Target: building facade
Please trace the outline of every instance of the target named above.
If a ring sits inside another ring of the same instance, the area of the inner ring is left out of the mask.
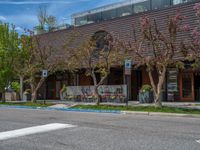
[[[178,9],[186,18],[186,20],[192,27],[197,25],[194,7],[195,3],[200,2],[200,0],[130,0],[123,3],[119,3],[99,8],[72,15],[72,22],[75,29],[88,36],[92,36],[99,31],[103,30],[109,33],[113,32],[119,34],[119,38],[126,41],[132,37],[132,24],[139,24],[138,20],[143,16],[146,15],[157,20],[160,28],[164,27],[166,22],[169,17],[175,14]],[[179,70],[175,68],[168,68],[166,79],[163,88],[162,97],[163,101],[200,101],[200,73],[191,69],[190,65],[186,64],[185,70]],[[55,99],[60,99],[60,91],[64,84],[68,86],[87,86],[92,85],[92,79],[84,75],[84,70],[76,74],[72,74],[66,71],[57,73],[48,77],[45,84],[44,84],[39,93],[38,98]],[[56,56],[65,57],[63,47],[67,39],[73,31],[73,28],[65,29],[40,35],[40,37],[50,45],[56,49]],[[144,67],[136,69],[132,69],[131,73],[130,88],[130,100],[138,100],[139,91],[144,84],[150,84],[148,75]],[[124,66],[120,66],[111,68],[111,74],[107,77],[106,85],[124,85],[125,83]],[[182,40],[190,35],[180,35],[178,40]],[[181,55],[177,54],[176,56],[178,59],[182,59]],[[132,66],[137,65],[135,61]],[[156,79],[156,74],[154,78]]]

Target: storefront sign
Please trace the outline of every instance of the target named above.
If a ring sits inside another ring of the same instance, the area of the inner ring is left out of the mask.
[[[178,75],[178,71],[175,69],[170,69],[169,71],[168,69],[167,84],[167,92],[168,90],[167,96],[167,100],[170,101],[174,101],[175,99],[174,95],[176,91],[177,92],[178,91],[178,87],[177,83],[178,81],[177,79]]]
[[[167,87],[168,92],[177,92],[178,89],[177,86],[178,88],[177,83],[177,79],[178,73],[176,69],[172,69],[168,71]]]

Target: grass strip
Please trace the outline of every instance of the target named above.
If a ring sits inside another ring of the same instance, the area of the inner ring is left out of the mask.
[[[129,107],[124,106],[120,106],[104,105],[99,105],[101,106],[93,105],[77,105],[71,108],[83,109],[87,109],[100,110],[109,110],[126,111],[134,111],[149,112],[153,112],[170,113],[187,114],[200,114],[200,110],[196,109],[186,108],[173,107],[169,107],[165,106],[161,108],[156,108],[153,106],[127,106]]]
[[[0,105],[4,105],[15,106],[23,106],[38,107],[47,107],[53,105],[51,104],[47,104],[39,103],[25,102],[6,102],[4,103],[0,102]]]

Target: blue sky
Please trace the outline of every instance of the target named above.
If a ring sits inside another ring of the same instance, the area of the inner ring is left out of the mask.
[[[121,1],[124,1],[122,0],[0,0],[0,20],[4,22],[8,22],[13,24],[16,25],[16,29],[20,32],[21,29],[22,31],[22,28],[26,28],[31,29],[38,24],[37,16],[37,12],[40,6],[45,7],[47,8],[48,12],[48,14],[56,16],[59,23],[62,23],[63,21],[67,22],[71,22],[70,17],[71,19],[71,14],[78,12],[80,12],[93,8],[98,7],[109,4]]]

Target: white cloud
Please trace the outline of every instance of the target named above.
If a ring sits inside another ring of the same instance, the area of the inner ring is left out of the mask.
[[[24,29],[18,26],[18,27],[15,28],[16,31],[24,31]]]
[[[33,27],[33,26],[38,24],[38,20],[36,15],[31,15],[27,14],[27,15],[25,14],[23,15],[10,15],[6,16],[7,20],[6,21],[10,23],[15,25],[19,31],[20,29],[21,31],[20,27],[24,27],[29,28],[29,29]]]
[[[69,0],[68,1],[64,0],[34,0],[26,1],[22,0],[18,1],[8,1],[2,0],[4,1],[0,0],[0,4],[7,4],[16,5],[20,5],[35,4],[68,4],[72,2]]]
[[[7,20],[6,19],[4,16],[0,16],[0,20],[3,21]]]

